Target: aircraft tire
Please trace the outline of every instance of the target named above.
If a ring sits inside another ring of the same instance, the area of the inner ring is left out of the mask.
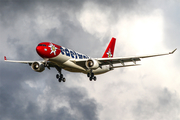
[[[63,74],[60,74],[60,78],[62,79],[63,78]]]
[[[93,79],[94,79],[94,81],[96,81],[96,80],[97,79],[95,75]]]
[[[90,77],[90,73],[87,73],[87,77]]]
[[[67,80],[64,78],[61,80],[64,82]]]
[[[61,78],[59,78],[58,81],[61,82]]]
[[[59,75],[58,73],[56,76],[56,77],[58,80],[60,76]]]

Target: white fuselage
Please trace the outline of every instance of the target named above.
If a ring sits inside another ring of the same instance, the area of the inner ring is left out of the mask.
[[[71,72],[81,72],[86,74],[89,73],[90,69],[88,69],[79,65],[78,65],[71,61],[74,59],[74,60],[77,59],[87,59],[87,60],[91,58],[88,56],[77,52],[66,48],[65,47],[61,47],[61,52],[58,56],[51,58],[49,58],[49,62],[50,61],[54,63],[59,66],[59,67]],[[95,75],[100,74],[106,73],[106,72],[110,71],[109,65],[104,65],[106,66],[102,66],[100,69],[100,67],[94,70],[93,71],[93,72]],[[84,65],[85,67],[85,64]]]

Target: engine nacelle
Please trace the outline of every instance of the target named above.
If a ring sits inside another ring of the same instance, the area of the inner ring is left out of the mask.
[[[87,60],[85,64],[88,69],[97,69],[99,66],[99,64],[97,60],[93,59],[88,59],[90,60]]]
[[[37,72],[41,72],[45,70],[45,68],[44,64],[43,64],[40,62],[35,62],[31,64],[31,68],[35,71]]]

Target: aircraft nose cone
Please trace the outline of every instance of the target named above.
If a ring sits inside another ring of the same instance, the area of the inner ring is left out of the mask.
[[[38,44],[38,46],[36,47],[36,51],[39,55],[40,56],[43,58],[51,58],[56,57],[60,54],[61,50],[60,52],[60,46],[57,45],[52,43],[46,42],[45,42]]]
[[[36,48],[37,53],[40,49],[40,47],[38,45]]]
[[[44,57],[44,53],[43,48],[42,46],[37,46],[36,49],[37,53],[42,57]]]

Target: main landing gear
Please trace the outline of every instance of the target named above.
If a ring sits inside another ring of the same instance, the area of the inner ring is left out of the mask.
[[[56,66],[55,68],[56,68],[59,73],[59,74],[56,75],[56,77],[60,83],[61,81],[65,82],[66,80],[63,76],[63,74],[61,72],[62,69],[60,67]]]
[[[60,83],[61,81],[65,82],[66,80],[67,79],[63,78],[63,74],[57,74],[56,77]]]
[[[89,80],[92,81],[92,80],[96,81],[97,77],[96,79],[96,75],[95,77],[93,72],[92,74],[92,70],[90,70],[90,73],[87,73],[87,77],[89,77]]]

